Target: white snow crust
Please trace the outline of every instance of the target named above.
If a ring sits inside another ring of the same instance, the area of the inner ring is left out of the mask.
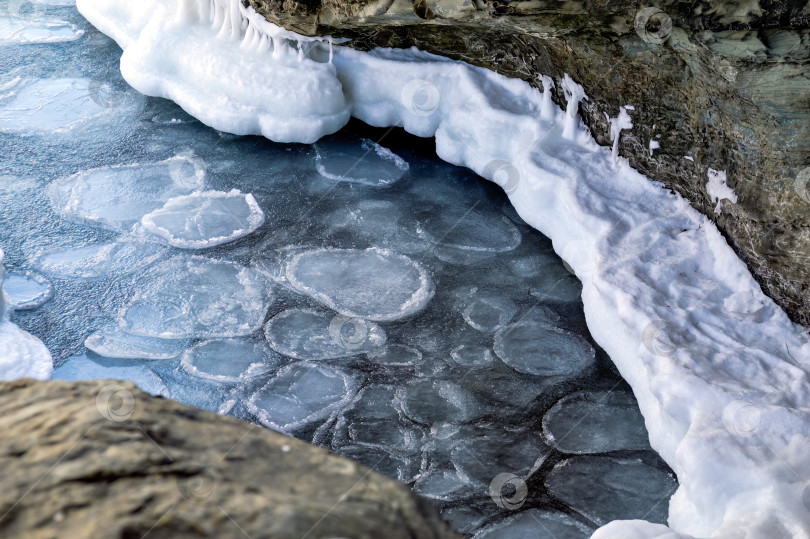
[[[340,128],[352,115],[374,126],[401,126],[414,135],[436,138],[438,156],[454,164],[466,166],[503,187],[521,218],[553,240],[554,247],[582,281],[586,318],[594,339],[608,352],[637,397],[652,445],[676,473],[680,484],[669,505],[669,528],[641,521],[614,521],[595,532],[594,538],[707,537],[723,538],[810,537],[810,340],[806,329],[795,324],[766,296],[710,220],[693,209],[687,201],[640,174],[594,141],[577,116],[577,103],[588,96],[568,75],[562,83],[569,102],[565,113],[553,106],[550,98],[551,78],[541,77],[544,93],[519,80],[415,50],[377,50],[361,52],[295,36],[268,23],[237,0],[139,0],[77,0],[81,13],[125,48],[120,67],[127,81],[142,93],[170,98],[202,121],[218,129],[238,134],[262,134],[276,141],[311,142]]]
[[[5,272],[3,264],[4,252],[0,249],[0,380],[11,380],[28,377],[43,380],[49,379],[53,370],[53,364],[51,354],[40,340],[21,329],[11,322],[12,306],[10,301],[3,290]]]

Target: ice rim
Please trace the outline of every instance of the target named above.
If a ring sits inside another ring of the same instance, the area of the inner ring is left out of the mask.
[[[413,49],[362,52],[333,45],[331,38],[304,38],[273,25],[238,0],[76,0],[80,13],[124,48],[120,67],[127,82],[142,93],[171,99],[213,128],[238,134],[262,134],[276,141],[309,142],[339,129],[351,115],[376,127],[398,126],[415,135],[435,138],[439,158],[468,168],[503,187],[521,218],[551,239],[555,249],[582,281],[585,315],[593,337],[611,357],[637,397],[653,447],[676,472],[680,485],[669,505],[669,527],[638,520],[612,522],[596,531],[593,537],[810,537],[810,383],[810,336],[766,296],[710,220],[692,208],[687,201],[632,169],[627,162],[596,143],[577,116],[577,106],[585,91],[566,75],[562,82],[569,101],[565,112],[550,101],[551,78],[541,77],[545,91],[540,93],[526,82]],[[279,92],[279,76],[301,79],[282,81],[295,91]]]

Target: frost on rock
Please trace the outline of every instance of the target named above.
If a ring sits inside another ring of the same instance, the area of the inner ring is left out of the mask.
[[[190,341],[153,338],[136,336],[124,332],[116,325],[109,325],[91,334],[84,342],[87,349],[101,356],[109,358],[153,360],[162,360],[175,358],[179,356],[190,346]]]
[[[495,352],[502,361],[519,372],[547,377],[568,376],[575,376],[594,363],[595,352],[592,346],[579,336],[558,328],[549,327],[537,322],[525,321],[513,324],[498,331],[495,336],[494,347]]]
[[[14,17],[0,17],[0,45],[50,43],[74,41],[82,37],[84,31],[65,21],[51,20],[30,20]]]
[[[341,140],[330,140],[326,138],[313,145],[317,153],[316,160],[316,168],[321,175],[329,180],[357,183],[378,187],[384,187],[392,184],[401,178],[409,169],[407,162],[389,150],[368,139],[360,139],[359,144],[355,144]]]
[[[132,90],[117,92],[111,96],[107,95],[100,82],[84,78],[62,78],[60,79],[43,79],[32,81],[23,78],[3,89],[9,89],[12,96],[0,100],[0,132],[17,134],[32,133],[55,135],[75,136],[83,134],[84,127],[95,130],[108,129],[134,118],[141,110],[145,101],[144,97]]]
[[[50,201],[54,209],[67,217],[88,221],[116,231],[128,231],[147,214],[162,207],[169,199],[191,193],[202,188],[205,181],[205,170],[201,163],[188,156],[177,156],[169,160],[153,163],[106,167],[82,172],[53,182],[49,188]]]
[[[558,463],[546,478],[545,483],[550,493],[568,504],[577,511],[600,526],[618,518],[629,520],[636,519],[666,522],[669,500],[677,487],[675,479],[668,473],[635,459],[619,459],[601,456],[581,456],[568,459]]]
[[[601,453],[610,451],[647,449],[648,445],[648,436],[643,419],[633,396],[623,391],[583,391],[568,395],[556,403],[545,415],[543,421],[543,432],[548,443],[561,451],[568,453]]]
[[[50,300],[53,294],[53,288],[50,282],[43,277],[35,273],[30,272],[26,273],[6,273],[3,289],[7,295],[10,306],[15,310],[24,310],[35,309]]]
[[[250,335],[260,329],[272,297],[266,281],[253,270],[232,262],[222,261],[195,256],[189,257],[178,256],[152,267],[140,278],[135,297],[120,312],[120,324],[125,331],[141,336],[174,339],[235,337]]]
[[[142,270],[151,265],[161,258],[166,251],[166,247],[160,245],[124,239],[119,241],[70,249],[50,251],[40,256],[38,260],[38,266],[43,272],[58,278],[91,280],[116,275],[126,275]]]
[[[100,359],[96,361],[85,356],[76,356],[68,360],[62,365],[54,370],[52,378],[56,380],[72,381],[85,380],[128,380],[145,392],[158,396],[169,397],[169,390],[159,376],[146,366],[117,361],[107,361]]]
[[[226,339],[228,340],[204,341],[187,350],[182,357],[181,366],[185,371],[194,376],[219,382],[233,383],[247,380],[270,373],[277,368],[281,362],[281,358],[273,354],[264,343],[250,339]]]
[[[235,189],[229,192],[206,191],[169,199],[164,206],[144,216],[141,221],[145,229],[167,240],[169,244],[175,247],[187,249],[203,249],[230,242],[250,234],[260,227],[264,222],[264,214],[252,194],[244,194]]]
[[[432,278],[422,266],[408,257],[383,249],[371,248],[366,250],[334,249],[318,249],[292,255],[286,264],[286,276],[293,287],[344,315],[376,321],[392,321],[410,316],[422,310],[434,295]]]
[[[271,348],[284,356],[305,360],[321,360],[348,357],[375,350],[384,345],[386,341],[386,333],[380,326],[367,320],[326,313],[309,309],[291,309],[275,315],[265,326],[265,335]]]
[[[289,433],[304,426],[326,418],[349,403],[357,390],[357,383],[353,377],[343,370],[323,365],[303,362],[290,365],[284,368],[264,386],[251,396],[247,403],[248,410],[258,418],[262,424],[280,432]]]
[[[721,213],[721,201],[726,200],[732,203],[736,203],[738,199],[732,188],[727,185],[727,176],[725,171],[720,171],[710,168],[707,173],[709,180],[706,185],[707,192],[712,202],[716,203],[715,211],[716,215]]]
[[[561,512],[549,510],[527,509],[483,529],[475,535],[473,539],[512,539],[521,537],[525,538],[548,539],[586,539],[594,532],[593,528]]]

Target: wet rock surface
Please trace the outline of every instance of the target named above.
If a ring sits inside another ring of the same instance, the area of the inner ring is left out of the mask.
[[[0,460],[4,471],[0,476],[0,535],[7,537],[194,537],[331,537],[448,538],[456,536],[447,530],[430,503],[410,493],[409,489],[356,463],[307,444],[232,418],[224,417],[145,394],[127,382],[40,382],[24,380],[0,384]]]
[[[810,134],[810,4],[805,0],[786,0],[771,2],[702,1],[688,3],[664,0],[647,9],[641,2],[459,1],[436,0],[396,1],[309,0],[301,2],[273,0],[248,0],[251,5],[271,21],[303,34],[326,34],[351,39],[346,45],[364,50],[376,47],[417,47],[426,51],[468,62],[540,86],[538,75],[549,75],[556,81],[554,97],[559,104],[567,102],[560,82],[565,72],[584,87],[589,98],[580,104],[580,114],[598,142],[611,145],[610,122],[626,104],[634,126],[620,135],[619,151],[637,169],[687,198],[695,207],[712,219],[770,296],[797,322],[810,325]],[[723,201],[719,215],[706,187],[712,170],[725,172],[738,202]]]

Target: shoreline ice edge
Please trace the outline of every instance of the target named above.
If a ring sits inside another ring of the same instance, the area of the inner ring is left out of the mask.
[[[583,90],[567,77],[563,83],[569,99],[567,112],[554,106],[547,92],[540,93],[525,82],[414,50],[376,50],[365,53],[298,36],[274,26],[236,0],[152,0],[135,3],[106,0],[77,0],[80,13],[123,47],[121,70],[128,83],[144,94],[169,98],[208,125],[235,134],[259,134],[280,142],[311,142],[344,126],[350,115],[376,127],[399,126],[420,137],[435,136],[439,158],[469,168],[504,187],[521,218],[551,239],[555,249],[582,281],[586,319],[594,339],[605,349],[635,392],[653,447],[677,474],[680,486],[670,503],[670,528],[641,521],[617,521],[600,528],[593,537],[810,537],[810,339],[805,328],[795,324],[767,297],[712,223],[677,195],[671,194],[595,143],[575,114]]]

